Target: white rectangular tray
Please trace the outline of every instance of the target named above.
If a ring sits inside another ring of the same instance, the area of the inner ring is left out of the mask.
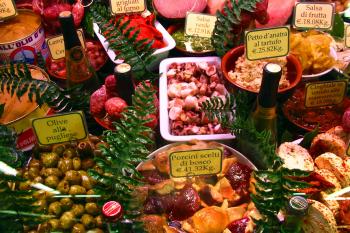
[[[166,45],[165,47],[156,50],[153,54],[156,58],[148,67],[151,70],[156,70],[158,67],[160,62],[164,59],[168,57],[169,53],[170,50],[174,48],[176,44],[175,41],[162,25],[157,21],[155,21],[155,28],[163,35],[163,39]],[[101,34],[100,35],[100,30],[98,25],[95,23],[93,23],[93,29],[109,57],[115,64],[119,64],[123,62],[124,61],[119,59],[115,60],[116,56],[115,52],[111,49],[109,49],[109,44],[105,37]]]
[[[181,63],[194,62],[196,63],[205,61],[212,64],[221,64],[221,61],[219,57],[180,57],[176,58],[170,58],[163,60],[160,64],[159,69],[159,73],[162,74],[159,81],[159,88],[160,110],[160,132],[162,137],[167,141],[173,142],[182,141],[187,141],[195,139],[200,140],[230,140],[235,138],[235,136],[231,134],[222,134],[200,135],[195,135],[177,136],[170,133],[168,104],[167,83],[167,73],[169,66],[173,63]]]

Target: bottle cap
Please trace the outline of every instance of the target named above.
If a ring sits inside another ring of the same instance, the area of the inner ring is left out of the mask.
[[[121,63],[123,64],[120,64],[116,66],[114,71],[116,72],[114,73],[126,73],[130,71],[131,71],[131,67],[130,65],[126,63]]]
[[[277,101],[277,96],[279,84],[282,74],[282,69],[280,65],[278,64],[273,63],[269,63],[264,66],[263,71],[263,76],[259,93],[258,98],[258,102],[260,106],[266,108],[270,108],[275,106]]]
[[[300,196],[294,196],[288,200],[287,212],[290,214],[304,216],[307,214],[308,209],[309,205],[307,201],[304,197]]]
[[[118,202],[114,201],[110,201],[106,203],[105,203],[102,208],[102,213],[104,216],[105,217],[111,221],[117,221],[122,215],[122,207]]]

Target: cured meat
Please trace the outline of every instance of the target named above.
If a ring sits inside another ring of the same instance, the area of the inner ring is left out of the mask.
[[[207,0],[175,0],[177,1],[171,0],[153,0],[153,4],[155,8],[159,14],[166,18],[173,19],[185,18],[188,11],[193,12],[201,12],[205,10],[207,4]]]
[[[296,2],[296,0],[284,0],[282,5],[280,0],[269,0],[268,5],[267,12],[269,16],[269,19],[267,23],[263,25],[258,22],[256,22],[257,29],[258,28],[265,27],[269,27],[280,26],[285,25],[287,21],[291,15],[293,10],[293,8]]]

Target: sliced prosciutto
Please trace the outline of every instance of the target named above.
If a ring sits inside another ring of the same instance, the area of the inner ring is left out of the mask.
[[[269,0],[268,5],[267,12],[269,16],[269,20],[268,20],[267,24],[262,25],[258,22],[256,22],[256,26],[257,28],[268,27],[282,26],[286,24],[293,11],[293,8],[297,0],[284,0],[282,5],[281,0]]]
[[[158,13],[162,16],[169,19],[174,19],[185,18],[188,11],[189,12],[200,12],[204,11],[207,5],[207,0],[153,0],[153,4]]]

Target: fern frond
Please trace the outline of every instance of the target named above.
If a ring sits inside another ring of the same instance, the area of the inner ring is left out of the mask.
[[[150,114],[154,114],[156,110],[153,103],[155,93],[151,86],[143,83],[141,87],[136,89],[132,99],[133,105],[128,107],[122,114],[121,122],[114,122],[115,127],[115,131],[105,131],[103,135],[109,147],[100,148],[105,158],[95,158],[97,165],[104,171],[103,175],[91,169],[88,174],[98,182],[94,189],[97,194],[101,194],[105,198],[101,201],[112,200],[118,200],[122,205],[124,209],[123,220],[117,223],[112,225],[112,232],[144,232],[142,225],[137,218],[141,215],[142,203],[138,203],[137,198],[137,187],[143,184],[140,180],[142,176],[136,169],[137,164],[145,160],[150,152],[148,148],[154,143],[150,136],[154,132],[144,125],[150,121],[145,117]],[[127,221],[132,221],[132,224],[128,224]]]
[[[243,43],[244,29],[240,29],[242,31],[234,31],[235,28],[239,29],[239,25],[241,22],[241,13],[243,10],[251,12],[254,12],[256,4],[262,0],[230,0],[226,2],[222,12],[218,11],[216,14],[217,18],[212,36],[212,43],[218,55],[222,57],[228,50],[237,46],[242,43]]]
[[[153,41],[137,41],[137,37],[140,31],[134,27],[130,27],[130,22],[128,21],[122,22],[122,18],[120,18],[114,23],[108,18],[101,14],[100,13],[101,9],[106,8],[103,6],[95,3],[91,9],[91,13],[93,17],[95,22],[99,25],[100,33],[104,35],[106,39],[109,43],[109,48],[114,50],[117,54],[116,59],[123,59],[127,63],[131,65],[134,76],[137,80],[153,79],[158,77],[158,74],[152,72],[147,68],[150,63],[156,58],[152,55],[155,49],[151,48]],[[100,9],[95,11],[95,8]]]

